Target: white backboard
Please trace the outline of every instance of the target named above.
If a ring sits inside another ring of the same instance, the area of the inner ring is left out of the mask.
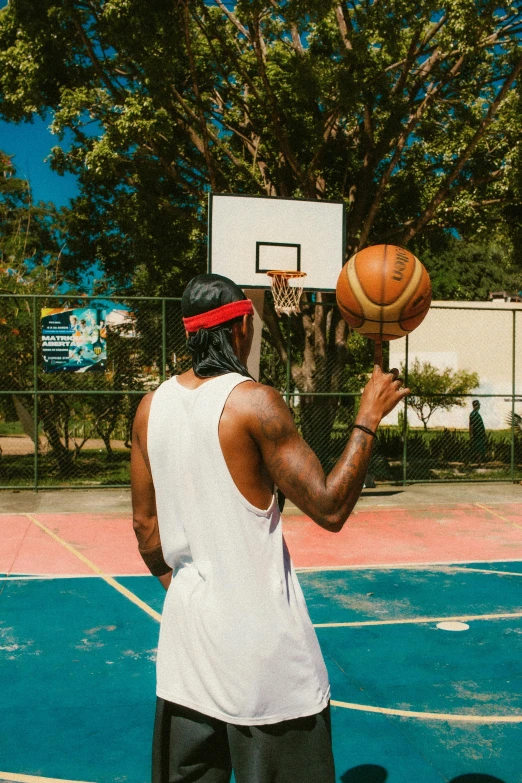
[[[345,240],[345,226],[344,203],[223,194],[209,194],[208,271],[226,276],[243,288],[270,288],[270,280],[266,274],[268,270],[279,269],[304,272],[308,275],[303,282],[304,288],[311,291],[334,291],[344,262]]]

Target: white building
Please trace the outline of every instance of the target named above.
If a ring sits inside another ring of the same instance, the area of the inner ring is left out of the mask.
[[[507,429],[506,417],[510,414],[514,373],[516,395],[515,412],[522,414],[522,303],[496,300],[488,302],[457,302],[435,301],[423,322],[409,337],[408,352],[408,363],[411,368],[414,361],[427,362],[440,369],[465,370],[478,373],[481,385],[473,391],[473,395],[488,394],[499,396],[480,399],[482,416],[487,429]],[[436,411],[429,420],[429,427],[467,428],[472,396],[464,408],[455,407],[448,411]],[[405,363],[406,339],[390,341],[390,367],[399,367]],[[411,427],[423,426],[415,413],[411,408],[407,416]],[[383,423],[397,424],[397,409],[385,419]]]

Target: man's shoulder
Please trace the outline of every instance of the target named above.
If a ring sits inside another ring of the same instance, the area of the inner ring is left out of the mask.
[[[236,414],[248,416],[251,419],[257,419],[261,415],[263,411],[285,405],[281,394],[277,389],[262,383],[252,381],[238,384],[233,390],[226,405]]]
[[[295,426],[290,412],[280,392],[273,387],[260,383],[241,383],[237,388],[238,393],[231,401],[230,413],[234,415],[237,422],[245,426],[256,441],[277,440],[295,433]]]
[[[142,426],[146,426],[149,414],[152,401],[155,394],[155,390],[144,395],[141,400],[136,410],[134,421],[134,427],[138,428]]]
[[[254,381],[249,382],[240,383],[234,388],[234,393],[237,397],[242,399],[249,404],[254,405],[258,404],[263,401],[278,400],[282,400],[281,393],[276,389],[268,385]]]

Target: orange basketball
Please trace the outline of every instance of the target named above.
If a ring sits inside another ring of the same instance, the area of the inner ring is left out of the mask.
[[[396,339],[411,332],[421,323],[429,309],[432,296],[430,278],[423,264],[409,251],[393,245],[375,245],[358,252],[344,265],[338,280],[336,290],[337,302],[344,320],[357,331],[371,339],[379,341]]]

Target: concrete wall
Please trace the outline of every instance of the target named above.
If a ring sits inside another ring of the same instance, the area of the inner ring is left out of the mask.
[[[452,302],[436,301],[433,305],[422,324],[409,336],[409,366],[418,358],[420,362],[429,362],[440,369],[465,370],[479,373],[480,387],[474,390],[474,394],[496,394],[500,397],[481,399],[481,413],[487,429],[503,429],[507,427],[506,418],[511,409],[512,375],[513,347],[513,310],[515,310],[515,376],[517,400],[514,410],[522,415],[522,304],[499,302]],[[428,426],[467,428],[471,402],[471,397],[464,408],[453,407],[450,411],[435,411]],[[390,367],[398,367],[405,362],[406,338],[390,342]],[[423,426],[414,411],[410,409],[408,417],[410,426]],[[385,419],[384,423],[397,424],[397,410]]]

